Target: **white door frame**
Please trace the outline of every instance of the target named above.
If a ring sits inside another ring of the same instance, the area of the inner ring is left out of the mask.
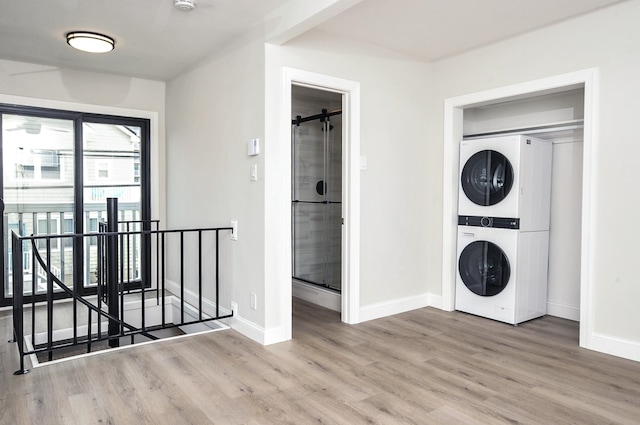
[[[342,230],[342,265],[341,318],[343,322],[354,324],[359,322],[360,300],[360,121],[360,86],[358,82],[291,68],[284,67],[284,80],[283,113],[287,115],[282,119],[291,125],[291,85],[299,85],[343,94],[342,117],[343,128],[342,161],[342,211],[344,222]],[[291,270],[291,258],[289,258],[289,270]]]
[[[596,200],[594,183],[597,179],[594,162],[597,149],[597,98],[598,70],[594,68],[461,96],[445,99],[444,106],[444,130],[443,223],[442,308],[451,312],[454,308],[456,271],[457,213],[459,162],[459,143],[463,135],[463,109],[471,107],[541,94],[548,92],[584,87],[584,141],[582,202],[581,253],[580,299],[580,347],[593,349],[593,282],[595,258],[594,247]]]

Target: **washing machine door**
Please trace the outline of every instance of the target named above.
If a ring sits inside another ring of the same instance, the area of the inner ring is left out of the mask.
[[[514,173],[513,168],[509,160],[502,153],[492,150],[484,150],[476,153],[470,157],[464,165],[461,175],[461,184],[463,191],[469,200],[478,205],[483,206],[489,206],[494,205],[502,201],[509,193],[513,185]]]
[[[465,247],[460,255],[458,264],[460,276],[463,282],[468,289],[474,293],[481,296],[493,296],[498,294],[504,290],[509,282],[510,274],[510,267],[508,258],[502,249],[497,245],[488,241],[474,241]]]

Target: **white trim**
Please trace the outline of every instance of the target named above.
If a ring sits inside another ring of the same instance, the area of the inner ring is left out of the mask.
[[[443,215],[442,308],[449,311],[454,310],[454,300],[456,269],[456,224],[458,187],[457,182],[458,172],[459,141],[462,137],[463,111],[466,108],[494,102],[498,100],[503,101],[584,86],[585,96],[583,178],[582,207],[582,223],[580,327],[580,347],[594,349],[592,341],[593,331],[592,319],[593,315],[593,307],[592,303],[594,266],[595,260],[593,238],[595,234],[595,222],[596,202],[593,183],[597,178],[594,174],[597,168],[594,164],[597,145],[598,70],[593,68],[528,82],[446,99],[444,105],[444,134]]]
[[[341,311],[341,297],[340,293],[328,290],[321,287],[303,282],[293,279],[292,284],[292,294],[293,296],[323,307],[337,312]]]
[[[423,294],[416,296],[408,297],[387,301],[366,306],[363,306],[360,311],[360,318],[362,322],[390,316],[417,309],[427,307],[429,306],[429,294]]]
[[[640,343],[637,341],[613,337],[596,333],[591,334],[591,342],[592,346],[591,349],[604,353],[640,362]]]
[[[281,335],[277,332],[270,332],[268,336],[265,328],[254,323],[241,316],[238,311],[234,311],[234,317],[219,320],[221,322],[251,339],[264,345],[275,342],[279,342],[287,339],[287,338],[276,340],[274,335]],[[193,305],[198,305],[198,294],[190,289],[184,288],[184,295],[185,303]],[[203,312],[211,316],[215,316],[216,303],[203,297],[202,306]],[[173,294],[179,299],[180,298],[176,295],[180,293],[180,284],[168,279],[164,282],[166,290]],[[219,309],[220,315],[226,315],[231,314],[231,310],[220,305]]]
[[[242,317],[235,311],[233,318],[223,319],[219,320],[228,326],[244,335],[245,336],[263,345],[268,345],[268,339],[264,328]],[[281,339],[279,340],[272,340],[270,341],[279,342],[287,339]]]
[[[580,321],[580,307],[558,303],[551,302],[547,302],[547,315],[558,317],[574,321]]]
[[[287,67],[283,67],[284,78],[283,113],[282,121],[290,127],[291,95],[291,85],[295,84],[343,94],[343,186],[342,190],[344,224],[342,232],[342,321],[350,324],[359,323],[360,291],[360,112],[360,83],[353,81]],[[291,300],[280,300],[283,304]],[[292,262],[289,258],[289,270]],[[290,281],[282,283],[291,285]],[[288,321],[290,326],[291,320],[289,316]]]
[[[208,299],[203,297],[202,304],[202,311],[207,315],[214,317],[216,313],[216,303]],[[187,288],[184,288],[184,299],[185,303],[194,306],[198,305],[199,301],[197,293]],[[165,282],[165,289],[178,299],[180,299],[180,285],[172,280],[166,279]],[[231,310],[220,306],[219,311],[220,315],[226,315],[231,314]]]
[[[443,309],[443,296],[429,293],[427,295],[428,306],[434,308]]]

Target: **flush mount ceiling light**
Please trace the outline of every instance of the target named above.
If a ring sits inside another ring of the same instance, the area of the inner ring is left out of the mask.
[[[67,42],[69,45],[79,50],[92,53],[105,53],[114,49],[115,43],[113,39],[104,35],[96,33],[79,31],[66,33]]]

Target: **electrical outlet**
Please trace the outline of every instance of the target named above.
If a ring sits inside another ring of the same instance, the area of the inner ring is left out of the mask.
[[[235,302],[231,302],[231,308],[234,316],[237,316],[238,314],[238,304]]]
[[[255,293],[251,293],[250,300],[250,305],[251,309],[256,310],[257,310],[257,294]]]

